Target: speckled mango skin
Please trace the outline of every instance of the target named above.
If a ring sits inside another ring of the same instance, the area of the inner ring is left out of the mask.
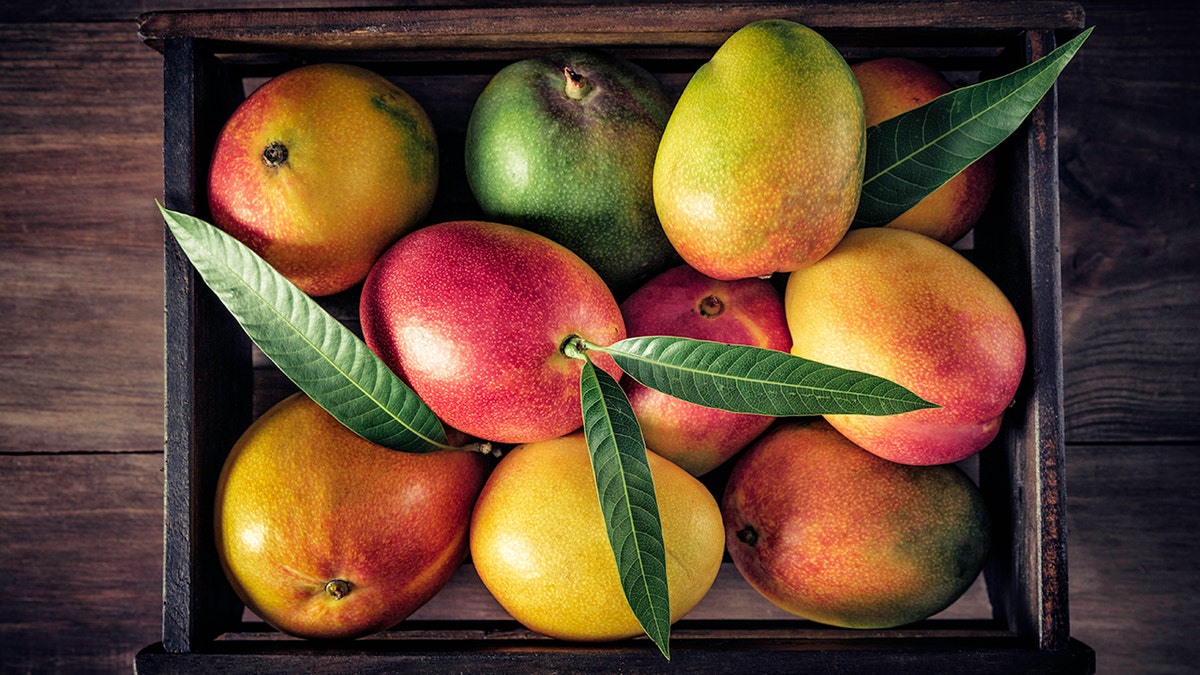
[[[660,143],[654,170],[653,186],[656,209],[667,236],[686,263],[710,277],[725,280],[763,276],[800,269],[820,259],[839,242],[853,220],[861,189],[865,157],[865,127],[861,92],[847,64],[833,46],[812,30],[784,19],[754,22],[734,33],[692,77],[675,106]]]
[[[815,265],[790,275],[785,290],[785,307],[795,355],[836,366],[870,373],[900,384],[940,407],[887,416],[828,415],[829,422],[856,444],[887,459],[908,464],[940,464],[958,461],[981,450],[997,435],[1004,411],[1013,400],[1024,370],[1026,350],[1024,331],[1015,309],[996,285],[956,250],[923,235],[895,228],[853,229],[831,253]]]
[[[208,195],[214,223],[251,248],[305,292],[316,297],[339,292],[361,282],[380,253],[429,213],[438,184],[439,158],[434,128],[424,109],[411,96],[375,72],[345,64],[317,64],[294,69],[269,80],[242,103],[225,124],[216,143],[209,178]],[[275,142],[287,147],[287,162],[272,167],[263,161],[264,150]]]
[[[968,477],[954,465],[908,466],[884,460],[854,445],[820,418],[784,420],[739,455],[721,503],[728,550],[739,571],[762,595],[786,611],[817,622],[849,628],[888,628],[922,620],[948,607],[968,589],[983,568],[989,546],[990,526],[982,496]]]
[[[465,136],[465,168],[472,192],[489,219],[530,229],[563,244],[588,262],[621,298],[645,280],[679,260],[658,221],[651,192],[653,164],[660,138],[672,106],[660,83],[646,69],[602,51],[573,49],[515,62],[498,71],[475,102]],[[578,100],[567,95],[567,66],[586,79],[585,92]]]
[[[680,265],[656,276],[621,303],[628,336],[667,335],[753,346],[787,352],[791,345],[781,294],[770,282],[760,279],[721,281],[706,276],[686,265]],[[626,375],[621,382],[638,419],[647,447],[697,476],[705,474],[723,463],[756,438],[772,423],[774,417],[730,412],[697,405],[647,387]],[[715,299],[721,310],[716,313],[711,305]]]
[[[425,454],[400,453],[369,442],[350,431],[304,394],[295,394],[272,407],[244,432],[228,456],[219,479],[215,503],[215,543],[224,570],[238,596],[261,618],[286,633],[304,638],[341,639],[357,637],[387,629],[418,609],[443,587],[467,555],[469,516],[491,464],[486,456],[472,451],[442,451]],[[337,600],[325,592],[325,583],[337,579],[350,583],[350,593]]]
[[[561,345],[574,334],[604,347],[625,337],[625,326],[616,301],[597,273],[568,249],[536,233],[508,225],[478,221],[453,221],[428,226],[404,236],[383,254],[366,279],[360,300],[360,315],[365,341],[420,397],[446,424],[473,437],[505,443],[522,443],[558,437],[581,427],[580,377],[583,361],[565,356]],[[592,361],[618,379],[622,373],[610,356],[592,353]]]
[[[471,558],[483,583],[504,609],[529,629],[558,639],[595,642],[630,638],[644,633],[621,590],[619,574],[605,528],[586,442],[581,431],[561,438],[519,446],[505,455],[485,485],[472,514],[470,540]],[[719,571],[725,548],[720,510],[709,489],[685,471],[650,451],[646,455],[654,483],[665,546],[671,622],[681,619],[706,596]]]
[[[962,238],[980,218],[988,203],[995,181],[995,155],[989,152],[886,226],[923,233],[946,244],[952,244]],[[851,66],[863,95],[866,124],[869,127],[918,107],[954,89],[941,73],[920,62],[904,58],[890,57],[861,62]]]

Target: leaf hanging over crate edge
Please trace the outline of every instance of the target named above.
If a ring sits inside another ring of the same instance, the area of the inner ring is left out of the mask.
[[[244,244],[204,220],[159,206],[167,226],[204,281],[237,320],[250,338],[298,387],[353,432],[374,443],[405,452],[424,452],[449,448],[440,419],[359,338]]]

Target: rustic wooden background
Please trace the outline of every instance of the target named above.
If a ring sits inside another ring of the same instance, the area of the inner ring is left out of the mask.
[[[134,652],[159,639],[161,615],[163,376],[161,225],[152,201],[161,196],[162,58],[137,40],[134,18],[144,11],[201,7],[354,5],[349,2],[98,1],[94,2],[0,0],[0,624],[0,672],[130,672]],[[1072,634],[1096,649],[1100,673],[1184,672],[1199,662],[1200,596],[1200,275],[1198,85],[1200,2],[1082,2],[1095,33],[1059,81],[1064,349]]]

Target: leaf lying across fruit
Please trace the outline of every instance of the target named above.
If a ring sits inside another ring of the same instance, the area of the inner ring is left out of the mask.
[[[383,446],[408,452],[425,452],[449,447],[442,424],[429,408],[349,330],[245,245],[204,220],[160,207],[165,222],[204,281],[239,322],[248,335],[285,375],[342,423],[362,437]]]
[[[920,107],[882,122],[867,130],[865,174],[854,226],[882,226],[897,218],[979,158],[984,156],[1016,130],[1049,90],[1059,75],[1091,33],[1090,28],[1044,57],[1008,75],[979,83],[950,92]]]
[[[648,636],[658,645],[664,656],[669,658],[670,604],[662,529],[655,487],[648,462],[646,447],[635,416],[621,387],[608,373],[595,367],[585,354],[579,354],[586,361],[581,376],[581,397],[583,426],[609,541],[618,567],[623,591],[640,624]]]
[[[671,336],[647,336],[623,340],[607,347],[589,346],[612,357],[624,371],[642,384],[689,402],[725,411],[774,416],[803,416],[832,414],[891,415],[938,406],[919,397],[900,385],[870,374],[829,366],[774,350]]]

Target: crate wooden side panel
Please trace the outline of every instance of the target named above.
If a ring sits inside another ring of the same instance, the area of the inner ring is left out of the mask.
[[[1008,509],[993,510],[993,519],[1004,524],[997,545],[1009,545],[1014,552],[1009,560],[992,559],[986,574],[996,614],[1021,634],[1035,636],[1040,649],[1062,648],[1069,637],[1066,570],[1066,536],[1062,423],[1061,308],[1055,90],[1051,91],[1005,148],[1014,168],[998,190],[1008,195],[1008,214],[1014,226],[976,227],[977,250],[983,253],[976,262],[999,284],[1016,307],[1026,331],[1028,350],[1025,376],[1015,404],[1008,412],[995,446],[981,455],[984,489],[993,494],[992,504],[1007,504]],[[1056,43],[1052,31],[1031,31],[1025,36],[1024,62],[1030,62],[1052,51]]]
[[[774,3],[770,2],[696,3],[645,3],[506,7],[502,12],[487,8],[324,10],[264,10],[237,12],[163,12],[143,16],[139,23],[143,39],[154,47],[166,37],[196,37],[245,49],[321,49],[390,50],[400,41],[404,50],[450,50],[462,57],[464,51],[485,49],[540,48],[562,44],[565,37],[579,45],[644,45],[659,48],[716,47],[732,32],[755,20],[772,17],[788,17],[835,36],[851,30],[867,36],[870,30],[914,30],[950,32],[968,40],[977,32],[1018,31],[1029,29],[1079,29],[1083,21],[1082,10],[1071,2],[1009,2],[990,3],[985,7],[969,2]]]
[[[224,455],[251,420],[252,377],[249,340],[218,300],[206,287],[168,231],[165,235],[165,378],[166,382],[164,528],[164,595],[163,644],[171,651],[188,651],[221,633],[240,619],[241,606],[222,574],[212,538],[215,488]],[[165,121],[164,136],[164,196],[167,208],[204,215],[205,157],[216,136],[211,120],[225,112],[212,88],[221,79],[213,75],[219,64],[188,38],[169,39],[164,50]]]

